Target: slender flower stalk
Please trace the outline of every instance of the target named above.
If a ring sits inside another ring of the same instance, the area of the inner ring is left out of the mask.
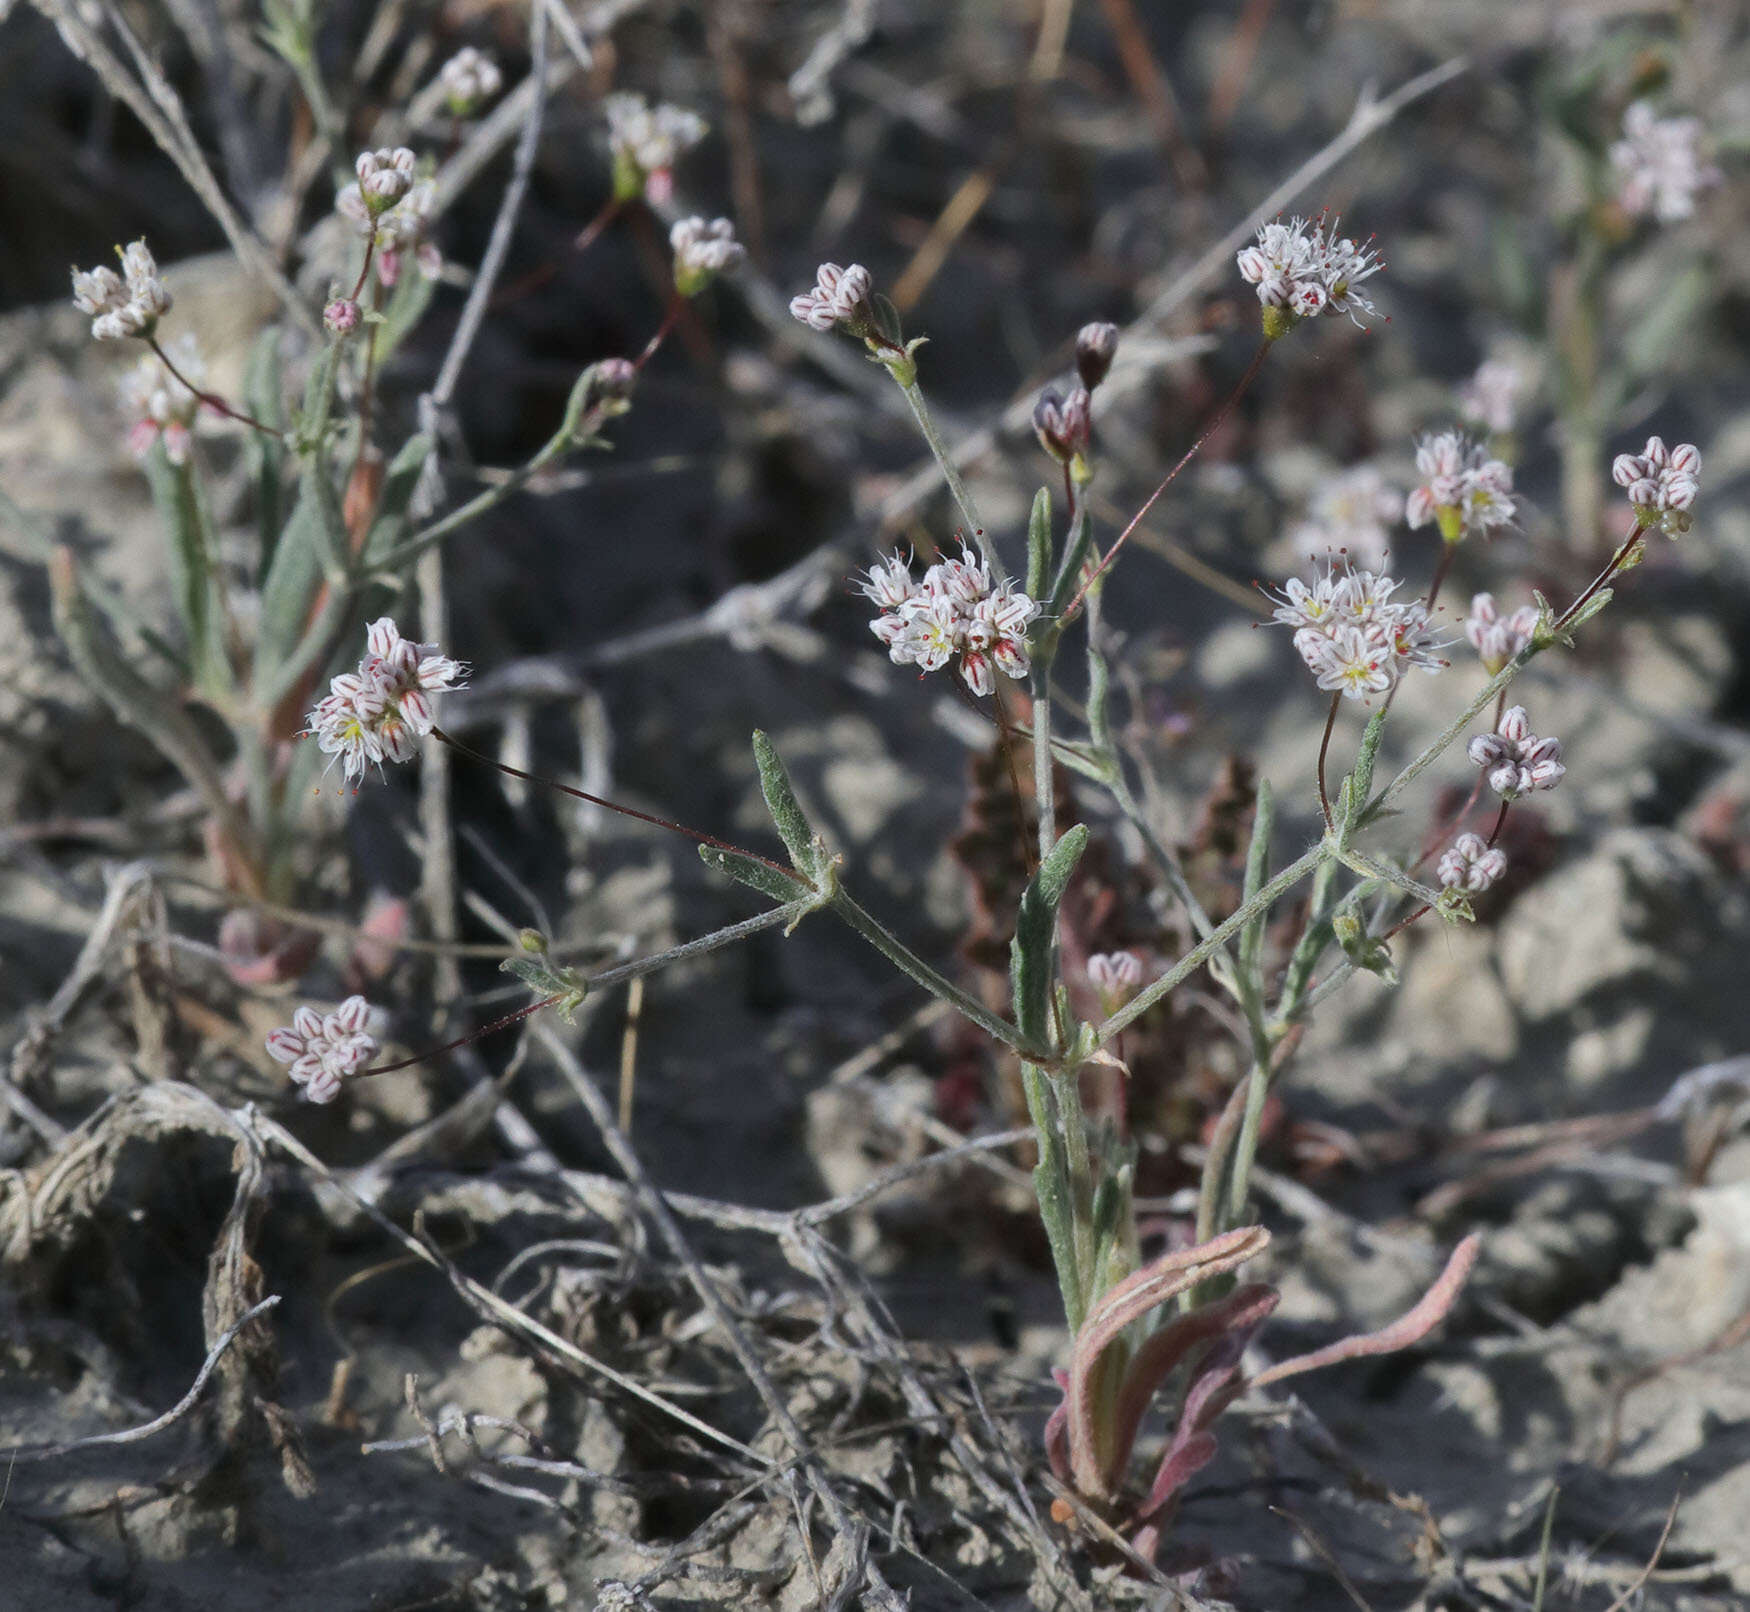
[[[1067,620],[1073,617],[1089,591],[1108,571],[1131,536],[1166,490],[1220,427],[1250,387],[1260,371],[1273,343],[1272,338],[1266,337],[1254,354],[1236,385],[1191,445],[1172,467],[1107,550],[1101,561],[1083,581],[1064,611],[1061,619]]]
[[[430,729],[431,736],[466,758],[522,781],[535,783],[564,795],[681,835],[696,842],[760,863],[787,878],[795,878],[791,869],[754,852],[669,819],[612,801],[543,774],[515,767],[474,749],[439,727]]]

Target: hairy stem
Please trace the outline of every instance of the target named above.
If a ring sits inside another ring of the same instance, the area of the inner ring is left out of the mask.
[[[997,561],[995,550],[977,507],[937,429],[925,398],[915,380],[903,381],[896,375],[895,380],[910,407],[917,425],[940,469],[951,494],[987,562],[995,568]]]
[[[831,906],[846,923],[913,980],[997,1040],[1030,1059],[1046,1065],[1054,1061],[1050,1049],[1032,1045],[1016,1026],[997,1016],[920,959],[842,889],[833,895]]]
[[[1253,898],[1243,904],[1171,968],[1095,1029],[1097,1044],[1103,1046],[1216,954],[1228,940],[1334,853],[1323,845],[1313,847],[1263,886]]]
[[[181,373],[153,334],[146,334],[143,338],[150,349],[173,378],[195,397],[199,403],[226,417],[230,418],[277,439],[283,439],[284,432],[231,405],[217,395],[197,387]]]

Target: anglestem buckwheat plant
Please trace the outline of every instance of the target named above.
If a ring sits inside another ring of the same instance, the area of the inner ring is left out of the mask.
[[[957,679],[974,701],[991,700],[1021,823],[1030,803],[1008,741],[1024,731],[1032,750],[1031,823],[1009,950],[1010,1002],[1000,1011],[920,957],[854,894],[845,861],[810,820],[771,741],[754,734],[754,764],[783,859],[492,758],[439,725],[439,700],[465,687],[467,668],[437,645],[408,639],[376,601],[423,555],[579,448],[604,448],[603,427],[633,406],[641,375],[690,304],[746,257],[729,220],[686,215],[670,224],[662,318],[635,358],[605,358],[577,377],[558,427],[538,451],[475,495],[439,513],[433,415],[392,453],[376,449],[376,380],[438,273],[438,185],[407,146],[361,152],[333,205],[354,227],[295,410],[284,395],[278,332],[268,332],[250,364],[247,414],[206,393],[191,353],[157,338],[173,299],[143,241],[122,251],[120,268],[74,273],[73,295],[99,340],[141,339],[157,367],[133,381],[134,429],[168,539],[182,643],[165,645],[160,681],[131,664],[67,550],[50,565],[57,624],[78,667],[124,719],[148,733],[201,795],[227,886],[256,900],[291,900],[293,819],[326,756],[349,789],[436,744],[480,764],[693,840],[708,867],[758,893],[764,910],[694,940],[587,976],[554,958],[532,930],[505,966],[532,994],[524,1006],[427,1052],[374,1065],[383,1026],[363,996],[297,1009],[266,1047],[312,1102],[333,1102],[353,1081],[406,1068],[550,1009],[569,1016],[591,991],[828,913],[1013,1058],[1036,1140],[1034,1187],[1073,1345],[1046,1443],[1057,1473],[1151,1557],[1188,1481],[1214,1455],[1216,1419],[1242,1390],[1419,1341],[1451,1310],[1477,1251],[1462,1239],[1421,1302],[1391,1327],[1246,1375],[1244,1353],[1278,1302],[1274,1288],[1235,1277],[1269,1242],[1253,1221],[1252,1180],[1267,1104],[1318,1005],[1358,970],[1391,976],[1393,937],[1426,916],[1461,923],[1507,870],[1499,840],[1510,806],[1560,783],[1563,751],[1506,698],[1518,673],[1605,607],[1651,531],[1687,532],[1700,488],[1700,453],[1653,439],[1612,467],[1635,525],[1596,579],[1559,612],[1545,600],[1502,614],[1490,593],[1475,594],[1463,629],[1486,681],[1460,712],[1383,786],[1373,779],[1395,692],[1409,672],[1449,669],[1433,613],[1459,541],[1498,532],[1516,517],[1511,464],[1455,430],[1422,436],[1415,451],[1420,482],[1404,504],[1372,465],[1350,466],[1312,501],[1315,529],[1340,553],[1268,597],[1328,707],[1317,754],[1317,841],[1285,857],[1270,783],[1256,785],[1239,902],[1215,919],[1132,791],[1114,701],[1105,595],[1127,542],[1256,381],[1274,344],[1332,314],[1363,325],[1379,255],[1322,217],[1267,224],[1234,264],[1259,301],[1259,341],[1235,384],[1145,500],[1102,548],[1090,500],[1119,329],[1090,323],[1074,341],[1074,372],[1038,395],[1032,421],[1049,466],[1022,536],[988,530],[919,384],[919,348],[864,265],[823,263],[789,310],[808,331],[855,339],[900,389],[965,527],[920,572],[903,551],[876,558],[857,583],[892,663]],[[1139,1153],[1124,1103],[1091,1115],[1081,1083],[1124,1078],[1124,1033],[1205,968],[1233,1004],[1244,1069],[1210,1136],[1199,1183],[1194,1245],[1145,1261],[1133,1197]],[[1086,821],[1058,830],[1059,765],[1103,792],[1138,835],[1195,937],[1178,957],[1064,945],[1059,916],[1093,834]],[[606,103],[613,197],[581,244],[624,208],[643,231],[672,194],[674,164],[706,131],[693,114],[618,95]],[[229,443],[248,455],[259,525],[247,563],[224,564],[191,432],[202,407],[256,428]],[[1478,773],[1471,802],[1411,860],[1390,839],[1409,788],[1461,744]],[[1131,1488],[1132,1453],[1155,1395],[1175,1377],[1183,1384],[1171,1438],[1148,1488]],[[452,118],[470,116],[502,88],[489,60],[463,51],[438,76]],[[1386,565],[1399,507],[1412,530],[1433,524],[1442,547],[1420,596]],[[1480,371],[1466,410],[1499,437],[1512,423],[1510,387]],[[1332,738],[1346,700],[1369,711],[1348,769],[1330,777]],[[272,41],[314,81],[312,44],[275,3]],[[1054,673],[1077,631],[1085,663],[1086,701],[1054,695]],[[1465,825],[1485,786],[1500,802],[1487,835]],[[345,126],[316,86],[310,111],[330,141]],[[1656,212],[1682,187],[1668,175],[1644,185]]]
[[[1457,923],[1506,870],[1498,840],[1511,801],[1554,786],[1563,774],[1559,742],[1533,735],[1522,710],[1504,705],[1516,674],[1609,602],[1608,582],[1628,565],[1650,526],[1682,531],[1696,492],[1700,456],[1688,446],[1667,455],[1656,439],[1615,470],[1635,509],[1637,528],[1596,581],[1559,612],[1544,601],[1501,616],[1489,594],[1476,595],[1464,631],[1489,679],[1463,712],[1381,789],[1372,779],[1393,692],[1408,670],[1441,671],[1448,663],[1432,610],[1459,541],[1505,527],[1516,514],[1511,466],[1455,431],[1423,437],[1416,456],[1423,479],[1405,510],[1410,526],[1436,525],[1443,544],[1426,594],[1415,598],[1395,578],[1342,557],[1273,596],[1275,619],[1293,630],[1296,651],[1332,700],[1319,751],[1322,841],[1281,869],[1271,870],[1274,809],[1268,785],[1260,785],[1239,908],[1213,924],[1185,887],[1169,851],[1156,851],[1200,938],[1184,955],[1146,980],[1135,959],[1098,956],[1085,965],[1105,1018],[1077,1024],[1058,976],[1055,913],[1087,837],[1080,827],[1058,839],[1049,814],[1053,756],[1110,790],[1121,813],[1146,829],[1107,731],[1097,601],[1116,552],[1257,373],[1273,341],[1318,314],[1372,310],[1357,286],[1378,269],[1372,254],[1314,224],[1269,225],[1238,265],[1265,308],[1265,339],[1231,398],[1102,556],[1093,551],[1083,493],[1094,472],[1093,404],[1116,338],[1103,332],[1077,343],[1081,388],[1043,393],[1033,419],[1041,445],[1063,472],[1070,519],[1061,546],[1052,533],[1049,491],[1034,500],[1026,592],[1043,606],[1030,628],[1035,787],[1041,826],[1039,866],[1022,899],[1012,949],[1015,1029],[1021,1032],[1022,1084],[1038,1137],[1037,1194],[1076,1347],[1048,1442],[1061,1477],[1115,1516],[1131,1445],[1149,1396],[1184,1359],[1195,1360],[1176,1435],[1145,1503],[1127,1515],[1137,1543],[1152,1548],[1185,1480],[1214,1453],[1210,1423],[1236,1391],[1239,1354],[1274,1299],[1254,1287],[1199,1303],[1148,1333],[1137,1329],[1173,1295],[1218,1292],[1207,1284],[1253,1253],[1262,1234],[1245,1227],[1249,1181],[1267,1095],[1291,1056],[1307,1014],[1357,968],[1390,975],[1389,939],[1430,912]],[[1169,993],[1206,965],[1235,998],[1246,1020],[1252,1066],[1212,1139],[1199,1195],[1198,1248],[1140,1266],[1129,1213],[1133,1164],[1122,1136],[1091,1136],[1077,1077]],[[1443,835],[1435,888],[1358,844],[1492,704],[1496,730],[1472,739],[1469,751],[1502,802],[1490,832]],[[914,343],[900,347],[862,270],[829,264],[791,309],[809,327],[857,335],[915,387]],[[940,624],[913,628],[911,569],[897,556],[874,567],[862,586],[884,613],[874,628],[909,661],[926,642],[934,665],[949,658]],[[1051,734],[1049,680],[1054,655],[1085,602],[1089,650],[1088,735],[1071,740]],[[1477,1249],[1469,1238],[1415,1312],[1353,1352],[1404,1347],[1449,1310]],[[1312,894],[1279,982],[1264,971],[1264,931],[1275,904],[1308,879]],[[1334,795],[1324,777],[1335,716],[1345,698],[1375,705],[1352,766]],[[1480,376],[1473,412],[1500,435],[1512,426],[1509,378]],[[1376,475],[1354,478],[1361,519],[1392,520],[1398,502]],[[812,865],[805,835],[788,834],[799,873]],[[1339,1345],[1318,1363],[1347,1357]]]

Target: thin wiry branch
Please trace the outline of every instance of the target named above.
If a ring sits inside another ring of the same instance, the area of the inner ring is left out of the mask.
[[[149,1422],[130,1429],[87,1436],[64,1442],[0,1448],[0,1462],[19,1463],[57,1459],[80,1450],[102,1446],[134,1444],[150,1438],[172,1426],[192,1410],[226,1350],[249,1323],[280,1303],[280,1295],[270,1295],[248,1310],[222,1334],[210,1351],[188,1391],[174,1406]]]

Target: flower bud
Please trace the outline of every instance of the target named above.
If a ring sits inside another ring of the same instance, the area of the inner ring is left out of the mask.
[[[1091,398],[1088,389],[1076,388],[1063,398],[1053,389],[1044,390],[1033,412],[1033,426],[1042,446],[1057,462],[1067,464],[1072,458],[1086,453],[1091,439]]]
[[[1078,334],[1076,341],[1076,367],[1083,386],[1090,392],[1097,388],[1109,373],[1115,355],[1120,333],[1117,325],[1107,322],[1093,322],[1084,326]]]
[[[331,334],[343,337],[352,333],[360,322],[361,310],[358,302],[349,298],[334,298],[325,305],[323,312],[323,320],[325,327]]]

